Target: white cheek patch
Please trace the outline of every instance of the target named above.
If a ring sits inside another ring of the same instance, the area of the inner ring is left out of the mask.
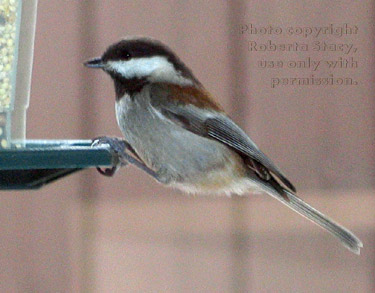
[[[181,74],[175,70],[174,66],[164,57],[160,56],[153,56],[155,57],[134,58],[127,61],[109,61],[107,65],[111,71],[112,70],[122,75],[125,79],[140,78],[148,78],[149,80],[157,82],[162,81],[171,82],[175,82],[179,84],[192,84],[191,81],[181,76]]]
[[[139,78],[151,75],[155,70],[162,69],[165,71],[171,71],[175,72],[173,66],[167,61],[165,57],[155,56],[156,57],[144,58],[134,58],[127,61],[113,61],[107,62],[111,69],[119,73],[126,78],[130,79],[133,78]]]

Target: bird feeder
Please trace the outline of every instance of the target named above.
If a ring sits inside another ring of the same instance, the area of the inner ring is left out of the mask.
[[[85,168],[99,166],[111,166],[114,160],[109,147],[103,146],[92,147],[90,140],[79,141],[73,140],[26,140],[26,113],[29,103],[34,41],[37,5],[37,0],[0,0],[0,189],[25,189],[38,188],[63,176]]]

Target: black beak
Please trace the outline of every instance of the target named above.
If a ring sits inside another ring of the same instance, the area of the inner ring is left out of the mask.
[[[96,57],[98,58],[94,58],[85,62],[84,64],[86,67],[93,68],[103,68],[104,66],[104,64],[101,58],[102,57]]]

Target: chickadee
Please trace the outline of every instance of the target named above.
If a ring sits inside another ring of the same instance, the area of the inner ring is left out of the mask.
[[[108,143],[115,149],[125,162],[129,162],[144,170],[158,181],[166,185],[178,188],[189,193],[214,194],[242,194],[250,192],[260,192],[267,193],[298,213],[325,229],[340,240],[342,244],[354,253],[359,254],[362,243],[354,234],[315,209],[296,196],[296,189],[283,173],[225,113],[222,107],[218,104],[185,64],[181,61],[173,51],[159,41],[143,37],[128,37],[109,47],[102,56],[85,62],[86,67],[102,69],[113,78],[116,95],[116,116],[118,124],[124,136],[124,141],[103,137],[96,143]],[[127,154],[126,149],[134,155]]]

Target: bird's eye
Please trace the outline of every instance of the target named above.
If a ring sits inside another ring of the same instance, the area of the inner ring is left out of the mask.
[[[128,52],[122,52],[121,57],[121,59],[125,60],[129,60],[131,58],[131,54]]]
[[[129,51],[119,48],[118,49],[117,48],[113,54],[113,59],[122,60],[127,60],[131,59],[132,56],[131,55]]]

